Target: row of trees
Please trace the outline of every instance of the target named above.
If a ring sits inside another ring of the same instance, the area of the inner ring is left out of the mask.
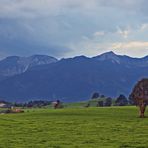
[[[113,106],[111,105],[118,106],[125,106],[129,104],[133,104],[132,103],[131,99],[130,101],[123,95],[118,95],[120,96],[116,99],[112,99],[111,97],[106,97],[103,95],[98,94],[100,93],[94,93],[91,98],[91,100],[96,100],[95,105],[99,107],[100,105],[100,107],[107,106]],[[51,101],[39,100],[35,100],[37,101],[30,101],[26,103],[11,103],[3,101],[0,101],[2,103],[6,104],[5,108],[6,107],[8,107],[8,108],[12,106],[15,107],[32,108],[32,107],[35,108],[33,107],[39,108],[44,107],[50,105],[54,106],[55,103],[56,105],[56,100],[55,102]],[[86,107],[92,106],[91,105],[91,101],[89,101],[87,105],[86,103]]]
[[[28,107],[26,108],[30,107],[28,108],[35,107],[40,108],[46,106],[51,105],[52,101],[38,100],[34,100],[36,101],[31,101],[24,103],[12,103],[12,106],[17,107],[24,107],[22,108]]]
[[[132,101],[127,99],[124,95],[120,94],[122,95],[118,95],[120,96],[115,99],[110,98],[112,97],[106,97],[103,95],[98,94],[100,93],[94,93],[91,98],[91,100],[95,99],[99,99],[98,100],[97,106],[102,106],[100,107],[105,106],[113,106],[111,105],[118,106],[125,106],[132,103]]]

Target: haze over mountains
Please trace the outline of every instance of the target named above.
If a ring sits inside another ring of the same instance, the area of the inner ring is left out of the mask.
[[[10,101],[25,101],[39,99],[47,99],[51,100],[55,99],[59,99],[67,102],[80,101],[89,99],[93,92],[98,92],[107,96],[114,97],[118,96],[120,94],[124,94],[128,96],[134,84],[140,79],[144,77],[148,77],[148,56],[141,58],[133,58],[126,56],[117,55],[111,51],[106,53],[90,58],[83,56],[58,60],[52,57],[41,55],[37,55],[29,57],[20,57],[12,56],[0,61],[0,98]]]

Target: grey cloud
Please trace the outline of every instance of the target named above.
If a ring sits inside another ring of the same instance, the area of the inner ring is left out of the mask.
[[[35,53],[46,53],[57,56],[63,56],[68,54],[73,51],[70,45],[78,44],[82,42],[84,36],[94,42],[105,43],[103,42],[109,43],[117,41],[122,41],[123,39],[116,34],[116,33],[120,27],[123,31],[130,26],[135,32],[142,24],[147,23],[147,12],[146,5],[148,2],[145,0],[121,0],[123,1],[115,0],[50,0],[0,0],[0,52],[8,54],[26,54],[24,55]],[[96,39],[92,39],[94,33],[100,31],[106,32],[105,33],[104,37]],[[77,48],[78,55],[82,49]],[[135,36],[131,39],[137,39],[136,35]],[[86,42],[86,46],[81,46],[81,48],[86,47],[87,43]]]

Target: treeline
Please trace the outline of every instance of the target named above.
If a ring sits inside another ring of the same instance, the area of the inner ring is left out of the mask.
[[[96,92],[94,93],[93,93],[89,101],[86,102],[85,107],[91,107],[89,106],[96,107],[94,106],[99,107],[103,107],[107,106],[105,107],[114,106],[121,106],[132,105],[134,104],[131,97],[128,98],[122,94],[120,95],[115,99],[110,97],[106,97],[105,95],[100,94]],[[0,101],[0,104],[5,104],[4,106],[0,106],[0,108],[9,108],[13,107],[30,108],[41,108],[46,106],[50,106],[51,107],[56,108],[56,105],[61,106],[59,107],[60,109],[62,105],[62,108],[68,106],[68,103],[66,103],[66,104],[60,101],[61,100],[56,101],[40,100],[33,100],[35,101],[31,101],[23,103],[12,103],[4,101]]]
[[[38,100],[34,100],[36,101],[30,101],[26,103],[14,103],[14,106],[17,107],[30,107],[28,108],[34,107],[38,107],[38,108],[46,106],[51,105],[52,101]]]
[[[122,94],[121,94],[115,99],[114,99],[110,97],[105,97],[105,95],[100,95],[100,94],[96,92],[94,93],[93,94],[91,98],[91,100],[97,100],[96,106],[100,107],[107,106],[120,106],[133,105],[133,102],[131,98],[128,98]],[[91,101],[90,100],[86,106],[88,105],[89,106],[91,105]]]
[[[53,104],[52,103],[52,101],[43,100],[39,100],[31,101],[24,103],[18,103],[14,102],[16,103],[12,103],[1,100],[0,103],[6,104],[3,106],[4,108],[17,107],[27,108],[38,107],[39,108]]]

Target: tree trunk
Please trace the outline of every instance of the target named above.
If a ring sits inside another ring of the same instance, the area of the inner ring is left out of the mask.
[[[147,106],[143,103],[139,106],[140,108],[140,118],[144,118],[145,116],[144,115],[146,107]]]

